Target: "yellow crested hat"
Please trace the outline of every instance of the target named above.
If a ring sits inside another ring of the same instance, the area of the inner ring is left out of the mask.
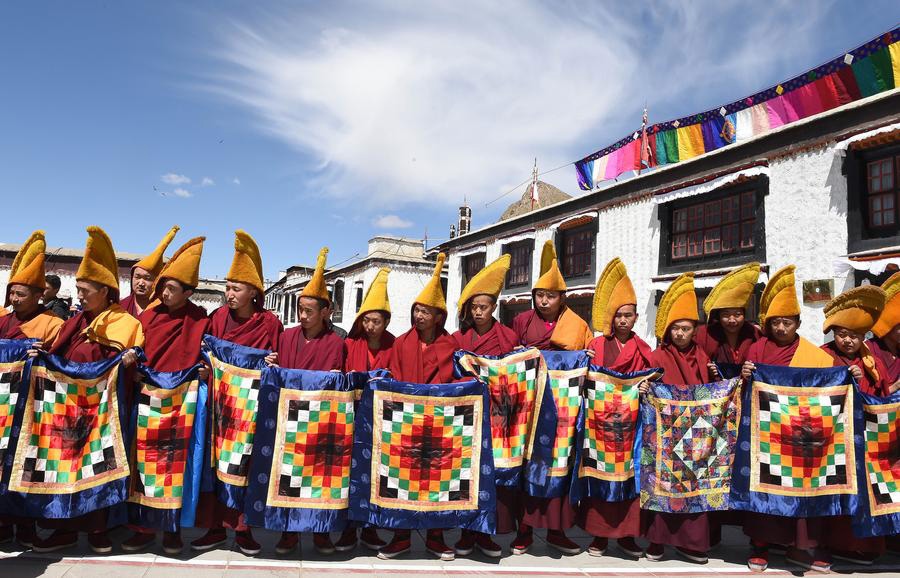
[[[44,289],[46,285],[45,280],[45,262],[46,244],[43,230],[39,230],[32,233],[19,250],[12,264],[7,285],[18,284]]]
[[[800,315],[800,307],[795,288],[795,277],[794,273],[796,268],[793,264],[780,269],[771,276],[763,291],[760,301],[760,321],[765,327],[766,319],[770,317],[791,317]]]
[[[447,309],[445,298],[441,283],[441,276],[446,257],[444,253],[438,253],[437,260],[433,272],[432,278],[427,283],[414,302],[419,304],[436,308],[441,310],[446,313]]]
[[[564,279],[559,269],[556,251],[552,240],[547,240],[544,245],[542,250],[541,259],[540,276],[532,290],[544,289],[543,290],[563,292],[567,289]]]
[[[842,327],[864,335],[873,327],[880,312],[884,309],[885,301],[885,293],[882,288],[872,285],[851,288],[839,295],[826,304],[824,309],[825,319],[823,326],[823,333],[827,333],[831,328]]]
[[[883,337],[891,331],[893,327],[900,323],[900,272],[897,272],[887,279],[881,286],[885,293],[885,305],[876,323],[872,328],[872,332],[879,338]]]
[[[732,308],[746,309],[747,304],[753,293],[760,271],[760,263],[753,262],[735,269],[723,277],[712,290],[704,301],[703,307],[708,319],[713,310]]]
[[[153,252],[136,263],[133,267],[139,267],[148,271],[156,278],[162,269],[165,262],[163,254],[174,238],[176,234],[180,229],[179,225],[174,225],[166,234]]]
[[[163,279],[174,279],[190,287],[197,287],[199,279],[199,268],[205,237],[201,236],[192,239],[187,242],[175,252],[162,269],[155,281],[153,293],[155,296]]]
[[[326,261],[328,251],[328,247],[323,247],[320,251],[318,256],[315,270],[310,280],[298,297],[311,297],[326,300],[330,305],[331,301],[324,277]]]
[[[356,314],[357,320],[367,313],[375,311],[391,312],[387,288],[388,277],[390,269],[386,267],[382,267],[379,271],[367,290],[362,303]]]
[[[467,301],[478,295],[491,295],[496,299],[499,295],[503,287],[506,275],[510,267],[511,257],[509,254],[504,254],[498,259],[486,266],[471,279],[462,290],[458,303],[458,314],[461,318],[465,313],[464,308]]]
[[[106,233],[99,226],[88,226],[87,230],[88,236],[84,256],[76,273],[76,279],[96,282],[118,291],[119,287],[118,280],[118,265],[116,257],[111,241]]]
[[[655,326],[655,334],[658,339],[663,339],[669,326],[676,321],[687,320],[699,321],[699,314],[697,306],[697,300],[693,282],[694,272],[688,272],[681,275],[669,286],[663,295],[658,308]]]
[[[608,263],[598,280],[595,290],[592,309],[592,322],[594,330],[606,335],[612,335],[612,323],[616,313],[620,307],[630,304],[637,307],[637,298],[633,287],[624,264],[617,256]]]
[[[243,230],[236,230],[235,235],[235,252],[232,264],[226,279],[230,281],[246,283],[256,288],[259,292],[261,297],[265,291],[261,258],[258,246],[253,238]]]

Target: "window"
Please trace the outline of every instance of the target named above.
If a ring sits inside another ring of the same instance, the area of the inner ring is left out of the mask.
[[[332,322],[341,324],[343,315],[344,285],[344,280],[338,280],[334,282],[332,293]]]
[[[533,240],[527,240],[503,246],[503,253],[507,253],[511,256],[510,264],[510,268],[507,274],[505,284],[507,288],[520,287],[527,287],[531,285]]]
[[[896,245],[896,239],[900,232],[900,154],[900,142],[886,145],[853,150],[853,144],[844,161],[843,171],[847,178],[847,201],[848,253],[874,250]]]
[[[561,232],[560,247],[562,256],[561,263],[563,277],[573,278],[591,275],[595,250],[596,230],[595,226],[587,226]]]
[[[889,157],[867,162],[867,179],[869,226],[874,229],[891,227],[896,225],[898,221],[897,215],[898,191],[895,168],[900,161],[900,157]]]
[[[355,290],[355,311],[358,313],[361,306],[363,302],[364,296],[363,286],[362,283],[357,283]]]
[[[745,191],[709,201],[697,202],[691,205],[675,209],[672,213],[671,229],[673,233],[671,245],[671,260],[676,260],[700,258],[716,255],[752,250],[755,244],[754,237],[754,228],[756,220],[756,196],[754,191]]]
[[[486,259],[486,253],[478,253],[476,254],[469,255],[463,258],[463,285],[467,284],[473,277],[485,267]]]

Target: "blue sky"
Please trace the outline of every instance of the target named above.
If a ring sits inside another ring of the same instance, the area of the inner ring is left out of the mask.
[[[221,277],[230,265],[234,228],[244,228],[259,241],[268,277],[294,263],[313,263],[319,247],[329,245],[331,265],[365,251],[365,240],[378,233],[444,238],[464,195],[472,203],[475,228],[494,221],[521,189],[488,206],[484,204],[529,177],[534,156],[543,170],[576,160],[638,129],[645,102],[653,123],[711,108],[804,71],[887,30],[900,19],[897,1],[688,2],[665,0],[644,3],[596,2],[276,2],[198,1],[124,2],[108,1],[0,3],[0,68],[4,77],[0,118],[0,185],[7,218],[0,242],[21,242],[35,228],[45,228],[50,246],[83,247],[85,225],[104,226],[118,250],[147,253],[172,223],[183,226],[174,246],[196,235],[207,235],[201,273]],[[543,177],[570,194],[579,193],[573,167]]]

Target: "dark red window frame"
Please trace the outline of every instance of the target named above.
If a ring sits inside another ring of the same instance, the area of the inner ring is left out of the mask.
[[[596,232],[593,226],[569,230],[561,231],[561,241],[560,245],[562,256],[561,264],[563,277],[574,278],[592,274],[593,255],[595,251]]]
[[[485,267],[486,261],[486,254],[482,252],[465,256],[463,259],[463,273],[464,285],[468,283],[473,277]]]
[[[533,243],[524,241],[504,246],[504,252],[511,255],[510,267],[506,277],[506,287],[518,287],[531,285],[531,278],[533,247]]]
[[[900,205],[900,189],[897,182],[897,174],[900,167],[900,156],[890,156],[882,158],[871,160],[866,163],[866,185],[869,228],[874,230],[895,228],[900,220],[898,213],[898,205]]]
[[[756,190],[745,190],[712,200],[704,200],[672,210],[670,255],[672,262],[738,253],[753,250],[755,245],[754,232],[756,221]]]

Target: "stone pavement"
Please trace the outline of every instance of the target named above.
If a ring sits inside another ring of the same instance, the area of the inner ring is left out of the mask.
[[[561,556],[545,544],[542,531],[535,531],[535,544],[528,554],[521,556],[504,555],[499,561],[478,554],[448,562],[440,562],[425,551],[421,537],[414,540],[412,553],[398,559],[383,562],[363,548],[329,557],[320,556],[313,550],[310,535],[303,535],[302,550],[281,558],[273,553],[278,536],[275,532],[258,531],[254,534],[264,547],[258,557],[247,557],[232,547],[232,542],[225,548],[197,554],[187,549],[178,558],[161,555],[161,548],[152,548],[137,554],[124,554],[119,550],[108,556],[96,556],[88,549],[84,536],[78,548],[50,554],[19,552],[13,544],[0,545],[0,578],[11,578],[44,576],[74,578],[122,577],[171,578],[186,576],[205,578],[228,576],[254,577],[345,576],[371,576],[426,575],[493,574],[509,576],[674,576],[682,578],[698,576],[751,575],[745,564],[746,541],[739,529],[728,527],[723,530],[723,542],[713,551],[708,565],[697,565],[682,561],[669,549],[664,561],[633,560],[620,555],[612,545],[604,557],[592,557],[585,553],[575,556]],[[881,576],[900,576],[900,555],[885,555],[872,568],[835,564],[835,573],[871,573]],[[798,575],[802,573],[785,564],[782,558],[773,557],[768,574]],[[574,530],[569,535],[585,548],[591,539],[582,532]],[[116,544],[129,536],[128,530],[119,529],[110,534]],[[186,542],[200,535],[201,531],[191,529],[184,532]],[[497,538],[507,553],[511,536]],[[459,532],[447,532],[449,545],[454,542]],[[389,532],[382,532],[382,538],[389,538]]]

